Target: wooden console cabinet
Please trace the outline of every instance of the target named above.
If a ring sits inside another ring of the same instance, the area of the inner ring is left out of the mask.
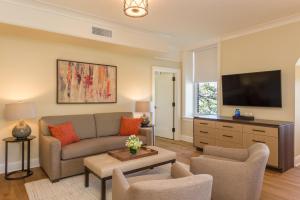
[[[214,116],[208,115],[210,116],[200,116],[194,117],[193,129],[194,135],[194,146],[201,149],[206,145],[213,145],[234,148],[247,148],[254,143],[265,143],[270,148],[270,156],[268,162],[268,166],[279,170],[282,172],[294,167],[294,123],[290,122],[263,120],[248,121],[240,120],[234,120],[230,117]]]

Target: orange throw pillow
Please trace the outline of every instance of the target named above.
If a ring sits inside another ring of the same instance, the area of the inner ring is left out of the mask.
[[[49,126],[48,127],[51,133],[51,135],[59,140],[60,140],[62,146],[65,146],[72,143],[79,142],[80,140],[75,131],[71,122],[67,122],[62,124],[57,125]]]
[[[120,129],[120,135],[123,136],[138,135],[141,125],[141,124],[143,120],[142,118],[131,118],[123,117],[121,118]]]

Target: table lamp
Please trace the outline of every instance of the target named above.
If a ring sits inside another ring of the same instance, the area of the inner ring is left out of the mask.
[[[28,137],[31,133],[31,129],[29,125],[25,123],[24,119],[28,119],[35,118],[36,116],[36,112],[35,105],[32,103],[25,103],[21,102],[23,103],[16,103],[6,104],[4,110],[4,116],[6,120],[10,121],[19,120],[18,124],[14,127],[12,131],[12,135],[18,139],[23,139]]]
[[[142,126],[147,126],[150,122],[149,117],[145,114],[150,112],[150,102],[148,101],[137,101],[135,107],[135,111],[138,112],[143,113],[142,120],[143,118]]]

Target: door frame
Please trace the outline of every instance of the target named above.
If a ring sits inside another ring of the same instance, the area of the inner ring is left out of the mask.
[[[158,66],[153,66],[152,69],[152,100],[151,98],[152,106],[152,111],[153,109],[152,117],[152,121],[155,126],[155,108],[154,110],[155,102],[155,73],[158,72],[165,72],[174,73],[175,75],[175,122],[175,128],[174,139],[176,140],[180,140],[181,138],[181,120],[180,122],[181,116],[181,70],[177,68],[162,67]],[[155,139],[155,134],[154,137]]]

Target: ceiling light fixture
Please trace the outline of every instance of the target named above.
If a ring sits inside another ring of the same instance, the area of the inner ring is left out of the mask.
[[[143,17],[147,15],[148,13],[148,0],[124,0],[124,11],[125,15],[126,15],[130,17],[135,17],[135,18],[139,17]]]

